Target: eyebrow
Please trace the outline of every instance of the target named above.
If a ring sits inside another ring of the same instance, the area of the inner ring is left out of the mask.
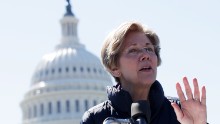
[[[146,43],[146,45],[154,45],[151,43]],[[137,43],[133,43],[130,45],[137,45]]]

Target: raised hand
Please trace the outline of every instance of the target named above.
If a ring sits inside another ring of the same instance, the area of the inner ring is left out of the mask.
[[[206,90],[204,86],[203,86],[201,91],[201,95],[200,97],[200,93],[197,79],[195,78],[193,79],[194,93],[192,93],[192,90],[186,77],[184,77],[183,80],[184,85],[185,89],[185,95],[179,83],[176,84],[176,89],[180,100],[181,108],[176,104],[174,103],[172,103],[172,105],[176,114],[177,118],[178,121],[182,124],[206,124],[207,120],[206,100]]]

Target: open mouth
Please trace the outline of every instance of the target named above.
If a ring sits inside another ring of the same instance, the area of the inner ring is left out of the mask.
[[[148,67],[144,67],[139,70],[140,71],[148,71],[152,69],[150,66]]]

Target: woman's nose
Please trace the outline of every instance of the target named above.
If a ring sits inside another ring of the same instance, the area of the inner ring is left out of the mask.
[[[140,61],[149,60],[150,60],[150,56],[149,53],[145,51],[146,52],[142,52],[140,57]]]

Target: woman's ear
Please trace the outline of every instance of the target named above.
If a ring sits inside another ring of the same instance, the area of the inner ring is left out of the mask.
[[[120,71],[117,67],[113,67],[110,71],[111,74],[115,77],[120,77],[121,76],[121,72]]]

